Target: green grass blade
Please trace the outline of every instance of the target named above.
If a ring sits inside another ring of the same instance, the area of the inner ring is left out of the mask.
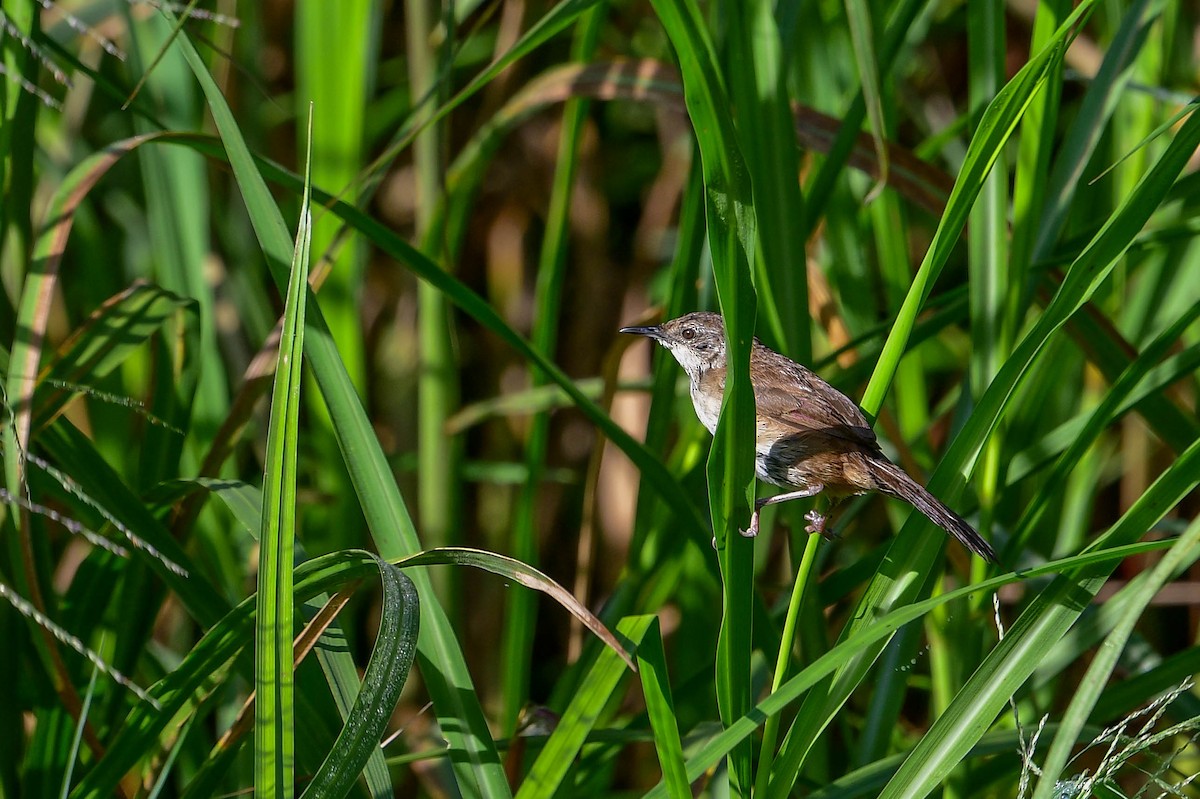
[[[1012,695],[1044,659],[1048,643],[1057,641],[1068,631],[1113,570],[1114,562],[1071,570],[1042,590],[970,679],[947,710],[930,729],[880,795],[880,799],[926,796],[957,765],[1006,705]],[[1196,443],[1175,462],[1104,536],[1089,551],[1097,551],[1100,546],[1122,546],[1138,539],[1200,482],[1200,441]],[[1179,555],[1193,548],[1191,541]]]
[[[558,337],[564,285],[567,273],[571,199],[575,184],[583,129],[589,105],[585,100],[569,100],[563,108],[562,127],[534,293],[534,319],[530,345],[549,358],[553,358]],[[512,731],[528,695],[536,611],[535,596],[519,592],[510,595],[506,614],[502,653],[504,710],[501,719],[501,730]],[[525,447],[525,461],[528,477],[521,490],[514,515],[512,555],[533,566],[538,562],[538,540],[535,522],[550,439],[550,413],[541,412],[533,418]],[[584,14],[573,47],[573,60],[584,64],[593,57],[606,15],[602,6]],[[547,383],[545,375],[535,370],[532,381],[535,389]]]
[[[106,302],[58,348],[55,359],[39,378],[39,385],[35,398],[33,429],[37,430],[51,422],[62,411],[63,407],[90,385],[98,383],[100,378],[107,376],[136,351],[146,346],[149,339],[161,329],[164,323],[182,309],[195,307],[195,303],[159,287],[139,281]]]
[[[306,318],[310,328],[305,352],[328,407],[348,469],[378,549],[383,557],[397,557],[420,549],[417,535],[371,426],[317,307],[312,308]],[[421,602],[422,617],[419,656],[425,681],[434,700],[437,713],[447,721],[443,728],[452,748],[465,756],[454,760],[460,790],[467,795],[507,796],[510,792],[494,744],[459,647],[443,611],[436,601]],[[186,36],[177,40],[202,87],[220,132],[253,223],[277,283],[286,284],[284,268],[291,248],[290,236],[221,93]],[[419,594],[430,598],[432,587],[424,575],[415,578]],[[432,271],[442,274],[435,264]]]
[[[637,648],[638,669],[649,719],[654,733],[654,740],[663,776],[663,782],[670,796],[683,797],[692,794],[687,780],[681,740],[671,690],[667,666],[658,619],[654,618],[651,625],[644,634]]]
[[[871,136],[874,143],[879,177],[876,185],[867,196],[866,202],[871,202],[886,183],[889,172],[889,160],[884,138],[886,127],[882,102],[879,70],[874,43],[874,25],[871,18],[870,7],[866,0],[845,0],[845,9],[855,62],[862,87],[862,95],[870,127]]]
[[[1083,172],[1090,160],[1124,90],[1132,76],[1133,60],[1141,50],[1151,24],[1162,12],[1166,0],[1139,0],[1130,7],[1095,79],[1090,82],[1079,111],[1055,159],[1055,163],[1046,188],[1045,206],[1032,252],[1034,261],[1048,257],[1063,228],[1075,193],[1083,181]]]
[[[762,323],[768,341],[803,364],[812,361],[809,325],[803,323],[808,314],[807,259],[804,241],[795,222],[804,212],[797,175],[800,171],[791,104],[787,92],[786,51],[771,2],[756,0],[746,5],[744,13],[730,15],[728,71],[730,75],[731,99],[739,110],[738,142],[745,158],[753,189],[759,247],[754,263]]]
[[[273,391],[266,449],[259,564],[256,651],[255,792],[261,795],[292,797],[295,791],[293,634],[294,630],[293,575],[296,529],[296,470],[303,357],[304,325],[311,236],[311,137],[306,162],[305,186],[287,296]]]
[[[1086,553],[1050,562],[1038,567],[995,577],[930,598],[894,609],[864,625],[856,636],[845,639],[792,677],[724,731],[712,737],[686,760],[687,778],[692,783],[715,766],[739,742],[749,737],[772,715],[780,713],[823,679],[854,659],[862,651],[940,606],[979,593],[991,592],[1002,586],[1050,574],[1057,574],[1105,564],[1115,564],[1135,554],[1165,549],[1173,544],[1172,540],[1090,550]],[[667,795],[665,786],[661,783],[645,795],[646,799],[660,799]]]
[[[382,608],[375,646],[363,678],[362,687],[332,750],[303,793],[303,797],[346,796],[368,761],[379,754],[379,744],[414,662],[419,622],[419,600],[413,582],[397,568],[380,560],[378,564],[383,587]]]
[[[312,0],[296,3],[296,113],[302,119],[312,110],[312,148],[322,156],[312,165],[312,184],[338,188],[354,183],[361,168],[367,98],[381,11],[369,0],[347,0],[333,4]],[[338,247],[331,263],[319,265],[329,271],[321,290],[321,307],[353,382],[361,388],[367,376],[359,304],[365,263],[357,240],[353,237]],[[321,214],[313,223],[312,250],[319,259],[324,258],[338,235],[339,223]],[[327,56],[336,52],[339,68],[332,69]],[[297,125],[298,139],[304,131]]]
[[[1196,519],[1137,587],[1136,591],[1114,630],[1108,636],[1078,684],[1078,688],[1061,720],[1059,729],[1042,768],[1039,781],[1033,793],[1033,799],[1052,799],[1056,785],[1082,731],[1110,678],[1120,656],[1127,644],[1136,624],[1140,621],[1149,602],[1167,581],[1196,561],[1200,553],[1196,547],[1200,542],[1200,519]]]
[[[1045,49],[1030,60],[996,96],[985,111],[971,143],[942,218],[885,345],[861,403],[869,414],[877,414],[902,356],[917,315],[925,304],[934,282],[947,261],[987,176],[1033,96],[1043,87],[1050,72],[1062,58],[1068,44],[1074,37],[1075,27],[1092,9],[1094,2],[1082,2],[1063,24]]]
[[[107,753],[85,776],[72,794],[73,799],[111,796],[123,777],[138,763],[157,752],[163,736],[176,729],[225,683],[236,657],[253,643],[257,620],[257,596],[250,596],[215,622],[176,667],[149,689],[150,699],[139,702],[128,714],[124,722],[110,738]],[[312,559],[295,568],[294,601],[301,602],[379,572],[380,560],[370,553],[357,550],[346,550]]]
[[[1048,339],[1090,298],[1169,191],[1189,155],[1200,142],[1200,121],[1195,113],[1182,126],[1164,154],[1075,261],[1057,294],[1028,335],[1020,342],[982,398],[967,423],[944,456],[928,485],[930,491],[951,501],[962,484],[961,474],[970,472],[979,450],[997,421],[1007,400],[1031,365],[1044,350]],[[914,514],[890,548],[888,571],[877,574],[861,603],[863,618],[874,614],[866,608],[889,608],[910,600],[918,588],[911,575],[926,574],[939,548],[935,536],[941,536]],[[841,673],[827,701],[816,696],[808,700],[823,707],[798,716],[802,727],[794,727],[784,747],[780,788],[791,783],[812,741],[865,675],[878,650]],[[853,621],[842,633],[843,640],[855,636],[859,625]]]
[[[601,714],[623,678],[629,674],[627,666],[612,649],[606,648],[601,652],[560,719],[555,730],[531,768],[516,795],[517,799],[547,799],[572,793],[572,766],[588,735],[598,722]],[[624,619],[618,625],[618,631],[636,646],[643,640],[653,621],[653,617],[641,616]]]
[[[754,401],[749,378],[749,358],[756,313],[756,298],[750,269],[759,243],[752,188],[729,112],[730,102],[707,32],[696,6],[674,0],[654,0],[653,5],[683,66],[685,100],[699,144],[706,200],[706,220],[716,289],[726,327],[726,380],[720,416],[707,466],[710,506],[721,566],[724,603],[717,658],[717,699],[723,722],[729,725],[750,707],[751,603],[753,579],[753,543],[736,532],[748,521],[754,493]],[[750,746],[739,746],[731,755],[731,788],[736,795],[748,795],[752,789]]]

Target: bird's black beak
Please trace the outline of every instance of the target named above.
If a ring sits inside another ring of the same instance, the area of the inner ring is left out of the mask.
[[[641,335],[646,336],[659,341],[663,340],[663,332],[661,326],[633,326],[620,328],[619,332],[623,333]]]

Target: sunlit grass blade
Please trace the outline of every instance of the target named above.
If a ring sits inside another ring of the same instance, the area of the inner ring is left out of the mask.
[[[886,799],[927,796],[977,741],[1044,657],[1048,642],[1057,641],[1071,627],[1114,568],[1115,562],[1073,569],[1055,580],[1050,586],[1042,590],[972,676],[942,716],[931,727],[879,797]],[[1095,553],[1103,546],[1122,546],[1137,540],[1200,482],[1200,442],[1196,443],[1173,464],[1108,532],[1088,550]],[[1191,542],[1179,552],[1186,553],[1193,547]]]
[[[305,352],[329,410],[359,500],[381,556],[395,557],[420,550],[418,537],[374,432],[317,308],[313,307],[305,318],[311,328]],[[451,746],[465,755],[454,760],[460,790],[469,795],[505,796],[510,792],[476,693],[463,688],[472,684],[459,645],[439,604],[433,600],[432,587],[425,575],[417,575],[414,581],[423,598],[419,654],[423,676],[439,713],[448,720],[444,729]],[[286,284],[284,266],[290,260],[291,238],[229,108],[209,72],[185,36],[177,40],[208,100],[272,274],[278,284]],[[434,264],[432,271],[442,274]]]
[[[756,0],[746,5],[745,12],[730,16],[728,68],[731,100],[739,110],[737,131],[753,190],[758,239],[757,257],[752,261],[763,331],[767,341],[801,363],[811,361],[810,325],[806,324],[808,306],[806,246],[794,221],[804,215],[798,178],[799,162],[791,106],[787,92],[787,69],[790,59],[770,1]]]
[[[1195,114],[1180,128],[1167,150],[1072,265],[1058,293],[1029,333],[1021,340],[979,402],[968,421],[948,449],[928,485],[930,492],[949,498],[962,486],[961,474],[970,473],[980,448],[996,424],[1010,396],[1035,360],[1045,351],[1046,343],[1089,298],[1112,269],[1159,204],[1163,201],[1194,148],[1200,143],[1200,121]],[[913,574],[925,574],[939,549],[934,536],[941,536],[916,515],[911,517],[889,550],[888,570],[877,574],[861,603],[863,607],[890,608],[911,599],[920,586],[914,583]],[[812,741],[861,680],[878,651],[874,651],[838,675],[838,683],[823,708],[798,717],[802,727],[793,727],[794,742],[781,756],[785,769],[780,787],[790,784]],[[843,640],[853,637],[860,625],[854,620],[842,633]],[[826,702],[815,696],[807,702]]]
[[[1061,26],[1046,48],[1035,56],[1000,90],[984,112],[970,145],[942,219],[914,280],[909,294],[894,324],[861,403],[864,410],[873,415],[877,413],[902,355],[917,314],[925,304],[934,282],[947,261],[987,176],[1033,96],[1043,87],[1051,70],[1061,59],[1076,30],[1076,25],[1090,13],[1095,2],[1082,2]]]
[[[632,657],[600,620],[589,611],[567,590],[535,568],[517,559],[496,553],[461,547],[445,547],[427,551],[395,561],[395,565],[402,567],[448,564],[467,565],[500,575],[527,587],[541,592],[552,598],[577,619],[632,669],[636,670]]]
[[[707,465],[710,507],[722,571],[723,615],[717,650],[717,702],[724,724],[730,724],[750,707],[751,601],[753,586],[753,544],[737,532],[742,524],[748,524],[754,492],[754,401],[750,380],[749,364],[757,302],[750,271],[759,243],[753,193],[729,109],[730,103],[709,36],[697,7],[674,0],[656,0],[652,3],[682,64],[686,101],[699,146],[705,192],[707,234],[713,261],[714,283],[724,319],[726,342],[726,374],[720,415]],[[752,789],[750,746],[744,745],[731,752],[730,783],[735,795],[748,795]]]
[[[987,174],[1024,109],[1043,82],[1051,66],[1060,59],[1074,31],[1074,23],[1091,8],[1086,2],[1077,8],[1074,16],[1061,26],[1051,46],[1036,56],[1000,91],[983,116],[938,229],[890,333],[861,404],[870,415],[878,413],[920,309],[932,288],[932,280],[944,265]],[[891,561],[876,575],[859,604],[862,609],[842,632],[842,641],[854,637],[862,620],[878,612],[913,599],[940,548],[936,532],[921,518],[913,514],[890,549]],[[863,678],[880,650],[876,647],[838,674],[833,686],[807,698],[779,753],[769,795],[782,798],[791,788],[813,743]],[[956,498],[946,488],[962,489],[961,466],[973,463],[1007,396],[1023,370],[1018,359],[1005,364],[1011,384],[1002,377],[991,387],[972,416],[969,426],[953,443],[929,483],[929,490],[946,501]],[[1027,342],[1030,360],[1041,346]],[[921,530],[920,540],[908,535]]]
[[[311,188],[311,137],[306,159],[305,186],[285,305],[284,321],[273,392],[265,458],[259,567],[255,662],[256,666],[255,791],[263,795],[291,797],[295,792],[294,727],[292,639],[294,627],[293,576],[296,529],[296,473],[305,317],[312,224],[310,204]]]
[[[680,735],[658,620],[656,617],[643,636],[637,648],[637,659],[644,697],[663,776],[663,782],[671,796],[683,797],[692,793],[687,780]]]
[[[692,782],[714,767],[733,747],[753,734],[769,716],[780,713],[826,677],[852,660],[863,650],[892,635],[900,628],[918,619],[938,607],[974,594],[993,591],[1004,585],[1038,577],[1108,564],[1108,568],[1127,557],[1168,548],[1175,541],[1167,540],[1094,550],[1016,573],[1008,573],[894,609],[864,625],[855,637],[845,639],[785,682],[779,689],[757,704],[744,716],[702,745],[686,762],[688,781]],[[645,795],[647,799],[661,799],[667,795],[665,786],[661,783]]]
[[[1148,603],[1166,582],[1194,562],[1200,554],[1196,547],[1200,540],[1200,518],[1192,522],[1185,533],[1181,536],[1141,583],[1115,628],[1108,636],[1078,684],[1078,688],[1061,720],[1059,729],[1042,768],[1039,781],[1033,794],[1033,799],[1048,799],[1053,796],[1062,772],[1087,720],[1106,686],[1135,626],[1142,617]]]
[[[610,647],[601,651],[595,662],[559,720],[556,728],[523,781],[516,795],[518,799],[546,799],[572,793],[572,765],[588,734],[600,720],[600,716],[622,679],[630,675],[627,665]],[[636,646],[643,640],[653,621],[653,616],[628,617],[618,624],[618,632]]]

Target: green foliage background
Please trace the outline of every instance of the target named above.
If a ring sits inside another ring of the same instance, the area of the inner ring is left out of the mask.
[[[1190,3],[810,0],[499,3],[266,2],[170,8],[96,0],[43,4],[5,3],[0,101],[0,357],[5,393],[1,608],[0,797],[269,795],[999,797],[1198,796],[1200,700],[1188,680],[1200,670],[1197,605],[1200,326],[1198,12]],[[833,543],[804,534],[803,502],[767,510],[759,540],[741,538],[753,498],[752,403],[743,358],[755,334],[860,400],[892,456],[975,524],[1002,555],[1000,567],[974,560],[910,508],[865,496],[841,510]],[[676,364],[615,330],[700,308],[721,309],[735,343],[729,399],[713,441],[695,420]]]

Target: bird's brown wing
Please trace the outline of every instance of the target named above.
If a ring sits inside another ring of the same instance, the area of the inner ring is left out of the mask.
[[[878,449],[877,439],[860,408],[846,396],[811,371],[767,349],[763,357],[752,371],[757,412],[795,427],[801,432],[818,431],[872,451]],[[764,379],[772,375],[778,379]]]

